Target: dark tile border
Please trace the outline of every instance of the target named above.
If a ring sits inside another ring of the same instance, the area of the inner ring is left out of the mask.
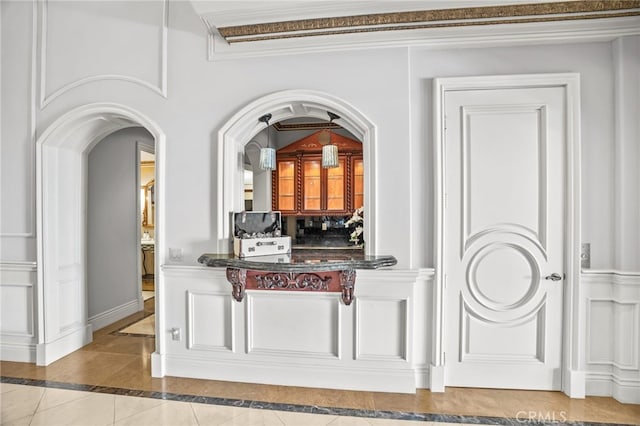
[[[548,421],[486,416],[472,416],[410,412],[375,410],[328,407],[280,403],[213,397],[202,396],[153,391],[136,390],[103,386],[68,383],[33,379],[0,376],[0,383],[43,387],[118,395],[139,397],[214,405],[304,413],[384,419],[422,421],[427,422],[460,423],[486,425],[523,426],[537,426],[558,425],[562,424],[580,426],[633,426],[624,424],[569,421]]]

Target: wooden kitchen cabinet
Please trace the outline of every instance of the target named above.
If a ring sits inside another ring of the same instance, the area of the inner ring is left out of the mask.
[[[356,209],[364,205],[364,163],[362,157],[353,157],[352,160],[353,186],[353,208]]]
[[[277,161],[277,165],[278,177],[277,186],[279,189],[278,204],[282,210],[289,211],[296,211],[296,193],[295,189],[296,183],[296,160],[285,160],[283,161]]]
[[[302,176],[303,186],[302,199],[303,211],[320,211],[324,203],[322,197],[323,187],[321,160],[316,158],[302,158],[302,166],[303,172]]]
[[[339,146],[339,167],[322,169],[321,160],[322,145],[317,141],[320,131],[293,143],[277,151],[277,166],[272,176],[273,191],[272,198],[272,210],[281,211],[283,215],[349,215],[364,203],[364,184],[362,152],[362,146],[360,142],[332,133],[332,142]]]
[[[345,211],[347,205],[346,194],[346,168],[345,166],[346,158],[339,158],[338,167],[326,169],[327,174],[326,181],[326,210],[331,212],[338,211]]]

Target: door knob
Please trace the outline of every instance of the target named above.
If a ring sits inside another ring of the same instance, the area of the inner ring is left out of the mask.
[[[545,277],[545,280],[557,281],[562,280],[563,277],[560,274],[556,273],[552,273],[552,274]]]

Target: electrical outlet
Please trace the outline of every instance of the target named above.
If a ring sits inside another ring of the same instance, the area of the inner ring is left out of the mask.
[[[170,329],[172,340],[176,341],[180,341],[181,339],[181,329],[176,327]]]
[[[581,269],[590,269],[590,262],[591,258],[590,253],[590,243],[582,243],[581,246],[581,252],[580,256],[581,262]]]
[[[183,260],[183,253],[182,248],[169,248],[169,258],[171,261],[178,262],[182,262]]]

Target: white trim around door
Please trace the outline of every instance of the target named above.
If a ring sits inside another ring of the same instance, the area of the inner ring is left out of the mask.
[[[434,227],[435,242],[434,259],[435,268],[433,337],[430,387],[432,391],[443,391],[445,386],[444,366],[446,361],[444,356],[445,296],[444,268],[446,263],[445,250],[447,240],[444,211],[447,190],[445,178],[445,94],[452,91],[494,89],[562,87],[565,92],[566,109],[565,162],[564,255],[565,275],[562,330],[563,337],[562,358],[562,391],[572,398],[580,398],[585,396],[584,325],[579,322],[581,310],[579,281],[580,211],[580,79],[577,73],[513,75],[443,78],[434,79],[433,85],[434,101],[434,138],[435,160],[434,169],[436,210]]]

